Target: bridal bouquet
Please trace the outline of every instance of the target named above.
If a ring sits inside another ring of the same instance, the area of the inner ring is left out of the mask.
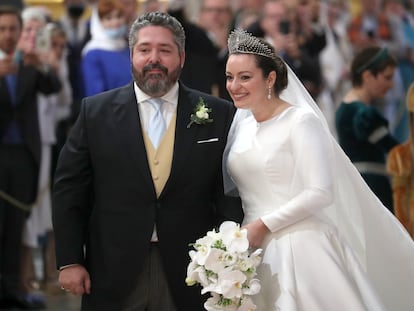
[[[256,275],[256,268],[259,264],[261,260],[260,254],[262,250],[258,249],[252,253],[249,252],[249,243],[247,237],[247,229],[240,229],[239,225],[234,222],[228,221],[221,225],[218,232],[214,230],[207,232],[206,236],[199,239],[193,244],[194,249],[189,252],[191,260],[188,266],[186,282],[188,286],[199,284],[202,286],[201,295],[210,292],[211,296],[204,304],[205,309],[209,311],[244,311],[257,310],[250,296],[257,294],[260,290],[260,284],[258,279],[254,278]]]

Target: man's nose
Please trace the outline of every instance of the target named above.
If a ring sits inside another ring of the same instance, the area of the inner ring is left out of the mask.
[[[159,52],[156,50],[152,50],[150,54],[150,62],[153,63],[158,63],[160,61]]]

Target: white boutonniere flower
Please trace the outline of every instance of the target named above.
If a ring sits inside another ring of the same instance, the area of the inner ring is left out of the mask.
[[[194,112],[190,117],[190,121],[188,125],[187,124],[187,128],[190,128],[193,123],[201,125],[213,122],[213,119],[210,118],[211,108],[207,107],[206,103],[202,97],[200,97]]]
[[[207,232],[206,236],[199,239],[192,245],[194,249],[189,252],[191,260],[188,266],[186,282],[188,286],[199,285],[202,287],[201,294],[210,293],[211,297],[204,303],[204,308],[209,311],[232,311],[257,310],[250,296],[255,295],[260,291],[260,283],[256,276],[256,269],[261,260],[260,254],[262,250],[258,249],[252,253],[249,252],[249,243],[247,239],[247,229],[241,229],[239,225],[230,221],[226,221],[220,227],[219,231],[214,230]]]

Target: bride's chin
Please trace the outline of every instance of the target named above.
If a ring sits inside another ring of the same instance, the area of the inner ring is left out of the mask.
[[[237,108],[245,108],[245,104],[244,106],[240,101],[234,101],[234,106]]]

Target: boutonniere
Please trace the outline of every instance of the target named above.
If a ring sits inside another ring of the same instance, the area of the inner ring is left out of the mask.
[[[211,113],[211,108],[207,107],[207,106],[202,97],[200,97],[193,114],[191,114],[189,123],[186,128],[190,128],[193,123],[201,125],[213,122],[213,119],[211,119],[209,113]]]

